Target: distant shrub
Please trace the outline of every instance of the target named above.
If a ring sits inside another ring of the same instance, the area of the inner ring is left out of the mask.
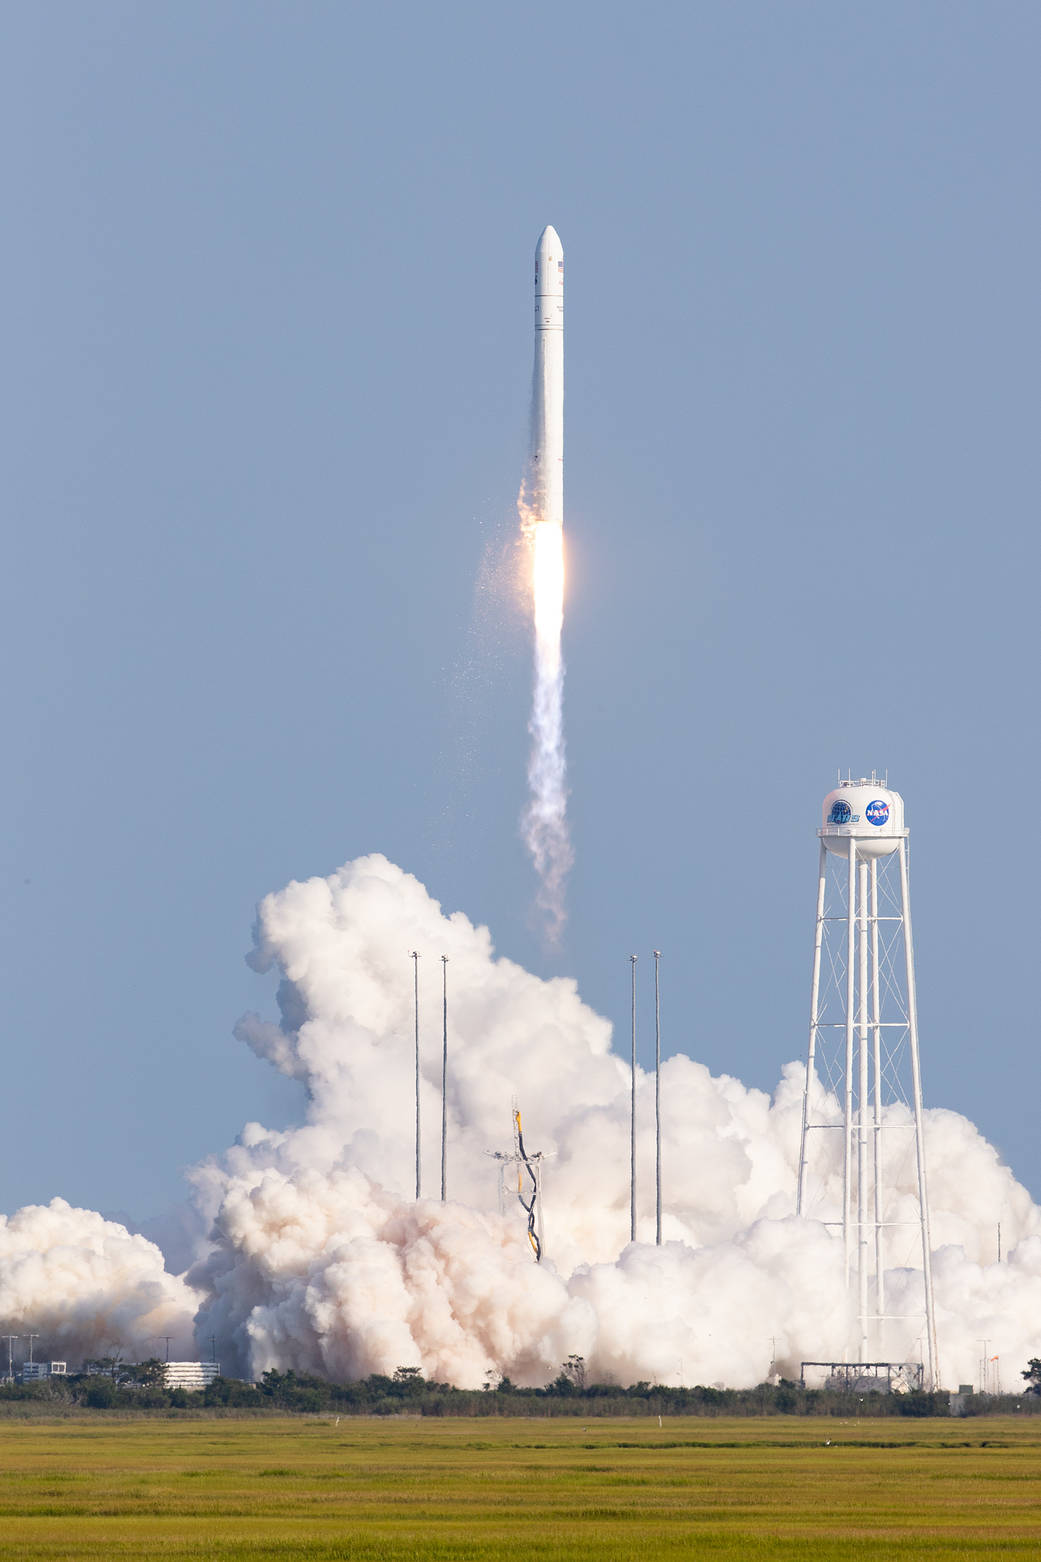
[[[116,1403],[118,1396],[118,1391],[113,1381],[107,1377],[97,1377],[89,1380],[85,1391],[84,1402],[89,1408],[96,1409],[110,1408]]]

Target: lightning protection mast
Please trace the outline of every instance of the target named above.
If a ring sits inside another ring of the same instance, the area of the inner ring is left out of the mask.
[[[916,1339],[923,1343],[926,1386],[934,1389],[939,1383],[931,1262],[931,1245],[923,1131],[922,1095],[908,875],[908,840],[902,797],[874,774],[868,778],[840,780],[823,802],[807,1060],[802,1117],[797,1210],[841,1231],[847,1284],[857,1324],[853,1360],[909,1358]],[[899,1302],[900,1312],[891,1311],[886,1292],[886,1268],[921,1269],[917,1298]]]

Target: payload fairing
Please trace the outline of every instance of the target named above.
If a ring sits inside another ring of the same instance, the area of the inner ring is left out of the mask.
[[[537,523],[563,524],[563,413],[564,379],[563,344],[564,316],[564,266],[561,242],[554,228],[548,225],[541,234],[536,251],[535,284],[535,349],[530,504],[531,518]]]

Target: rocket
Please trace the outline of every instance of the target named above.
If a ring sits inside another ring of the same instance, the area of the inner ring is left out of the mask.
[[[564,386],[563,341],[564,317],[564,266],[561,242],[554,228],[548,225],[539,237],[535,261],[535,352],[532,431],[530,509],[535,522],[563,526],[563,408]]]

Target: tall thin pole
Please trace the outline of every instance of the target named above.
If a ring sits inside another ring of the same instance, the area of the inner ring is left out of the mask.
[[[39,1338],[39,1334],[30,1332],[26,1336],[29,1341],[29,1354],[28,1358],[29,1364],[33,1364],[33,1341]]]
[[[660,1000],[659,965],[661,954],[660,950],[654,950],[655,974],[655,1040],[656,1062],[655,1103],[656,1127],[656,1245],[662,1245],[662,1153],[660,1076],[661,1054]]]
[[[420,1108],[420,1061],[418,983],[418,966],[419,952],[412,951],[411,956],[414,966],[414,1021],[415,1043],[415,1196],[418,1201],[421,1197],[421,1131]]]
[[[816,1041],[819,1022],[819,1000],[827,874],[826,849],[822,839],[820,846],[817,907],[811,987],[810,1022],[807,1056],[806,1082],[803,1099],[800,1156],[797,1195],[797,1215],[803,1213],[806,1196],[807,1158],[807,1143],[809,1123],[809,1102],[814,1073]]]
[[[630,1130],[630,1240],[635,1242],[637,1226],[636,1181],[636,974],[637,954],[631,954],[631,1107]]]
[[[13,1380],[13,1342],[21,1336],[14,1334],[9,1334],[1,1337],[7,1340],[9,1349],[8,1376],[8,1380]]]
[[[447,1131],[447,1072],[448,1050],[447,1013],[447,969],[448,957],[442,954],[441,958],[443,970],[443,1044],[442,1067],[442,1111],[441,1134],[441,1201],[446,1202],[446,1153]]]

